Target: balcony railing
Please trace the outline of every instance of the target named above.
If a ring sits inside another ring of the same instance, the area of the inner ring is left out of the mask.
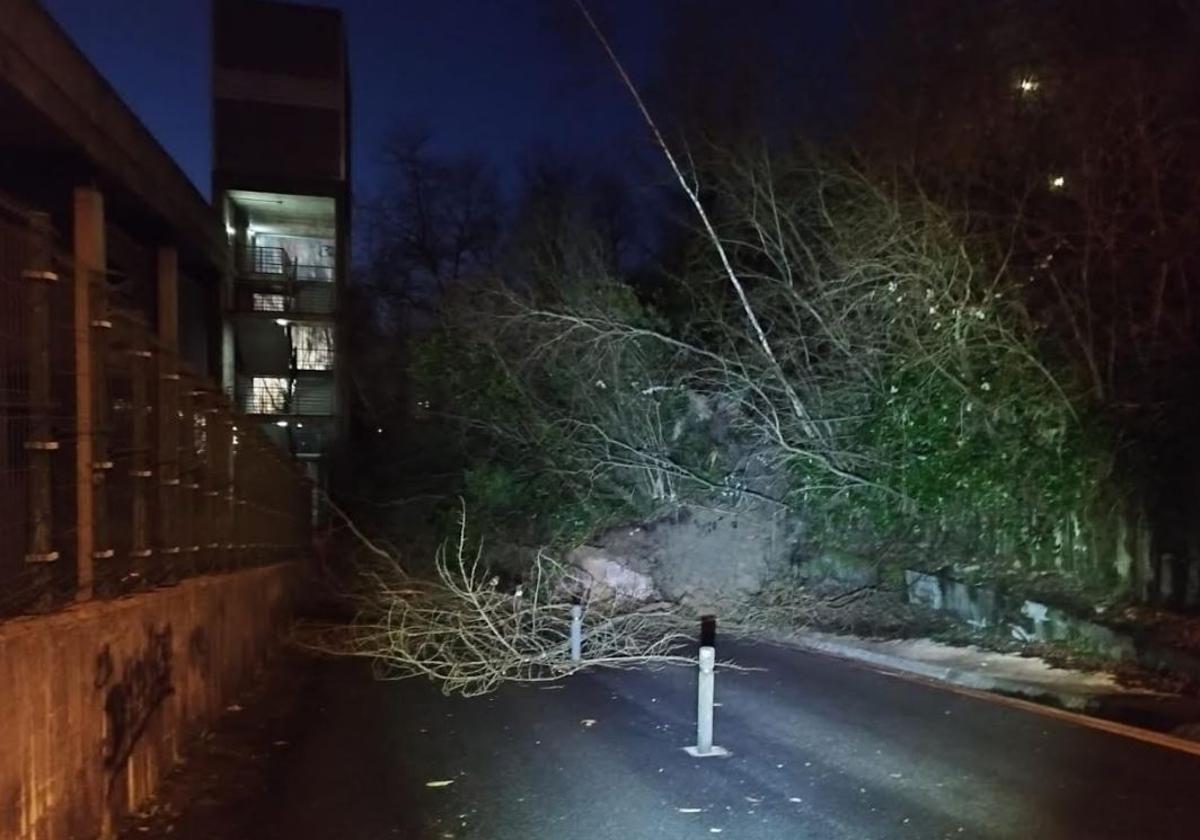
[[[277,317],[285,314],[323,316],[335,315],[337,307],[337,287],[333,282],[321,281],[266,281],[256,279],[239,281],[235,289],[237,311],[245,312],[274,313]]]
[[[238,277],[235,306],[238,311],[302,315],[331,315],[335,313],[337,302],[334,270],[332,266],[297,264],[283,248],[252,246],[239,249],[236,253]]]
[[[247,246],[236,250],[235,255],[237,272],[241,276],[247,276],[286,279],[295,279],[295,264],[284,249],[279,247]]]

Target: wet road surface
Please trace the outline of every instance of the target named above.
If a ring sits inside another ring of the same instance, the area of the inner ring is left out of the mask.
[[[585,672],[552,687],[512,686],[482,699],[445,698],[426,681],[375,682],[361,662],[295,661],[224,723],[208,747],[170,781],[156,812],[129,827],[129,837],[379,840],[386,838],[584,838],[588,840],[719,837],[723,840],[919,838],[1080,838],[1200,838],[1200,758],[999,703],[896,677],[848,662],[780,647],[726,645],[719,653],[762,671],[717,673],[716,742],[732,751],[729,758],[693,759],[680,748],[694,741],[695,673],[684,669]]]

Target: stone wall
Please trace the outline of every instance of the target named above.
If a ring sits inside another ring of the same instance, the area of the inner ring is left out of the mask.
[[[11,620],[0,625],[0,837],[21,840],[87,840],[110,832],[115,817],[141,804],[176,761],[186,740],[214,721],[265,658],[290,616],[298,570],[295,564],[282,564],[188,580],[175,586],[107,602],[90,602],[56,614]]]

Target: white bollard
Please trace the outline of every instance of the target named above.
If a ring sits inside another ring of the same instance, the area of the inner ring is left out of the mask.
[[[685,750],[694,757],[727,756],[729,751],[713,744],[715,648],[703,645],[699,650],[699,658],[697,708],[697,742],[695,746],[686,747]]]
[[[698,695],[697,712],[697,752],[706,756],[712,749],[713,745],[714,694],[715,686],[714,670],[715,666],[715,648],[705,646],[700,648],[699,653]]]
[[[581,662],[582,636],[582,605],[573,605],[571,611],[570,644],[570,650],[571,660],[575,662]]]

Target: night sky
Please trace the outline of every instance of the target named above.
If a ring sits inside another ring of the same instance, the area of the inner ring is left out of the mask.
[[[541,148],[572,159],[585,157],[596,166],[621,168],[646,141],[635,111],[596,46],[585,34],[570,0],[454,0],[450,2],[401,2],[397,0],[330,0],[345,12],[351,55],[354,189],[359,197],[368,195],[379,174],[379,149],[394,128],[428,131],[435,153],[484,155],[496,165],[503,183],[511,184],[519,163]],[[210,143],[209,10],[208,0],[43,0],[44,4],[205,194],[209,194]],[[844,35],[838,0],[791,3],[762,0],[738,3],[709,3],[718,21],[728,12],[768,33],[778,53],[800,59],[827,76],[837,60],[835,45]],[[661,70],[664,40],[678,34],[682,13],[691,5],[680,0],[593,0],[594,10],[639,84]],[[828,79],[798,79],[793,65],[788,83],[829,90]],[[718,68],[725,59],[717,53],[711,63]]]

